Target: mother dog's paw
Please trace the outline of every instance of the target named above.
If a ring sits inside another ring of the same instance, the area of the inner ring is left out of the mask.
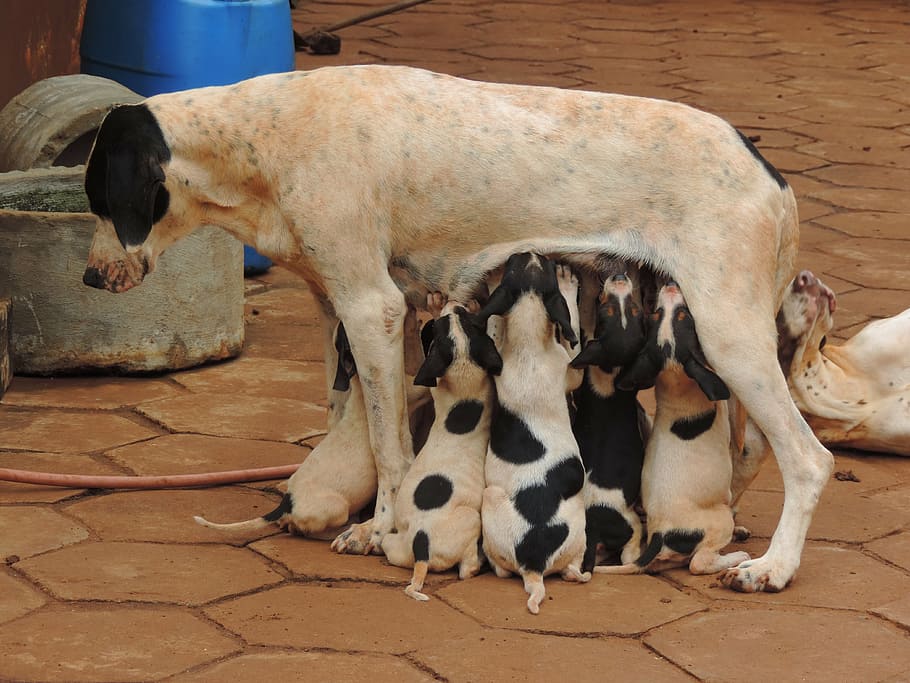
[[[792,572],[780,571],[772,561],[762,557],[742,562],[737,566],[727,570],[721,575],[722,584],[735,591],[748,593],[761,592],[779,592],[787,585],[792,577]]]
[[[365,555],[370,553],[375,548],[372,542],[373,534],[373,521],[372,519],[365,522],[351,525],[349,528],[337,536],[331,545],[332,550],[338,553],[345,554],[354,554]]]

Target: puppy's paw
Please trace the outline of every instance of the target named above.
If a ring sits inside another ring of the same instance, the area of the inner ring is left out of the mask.
[[[560,291],[570,306],[577,301],[577,295],[579,284],[579,279],[568,264],[558,263],[555,266],[557,279]]]
[[[369,554],[373,548],[371,541],[373,533],[373,519],[366,522],[354,524],[335,538],[331,545],[332,550],[341,554],[357,554],[362,555]]]
[[[751,531],[747,527],[741,526],[735,526],[733,530],[732,536],[733,540],[739,542],[743,542],[747,540],[751,537]]]
[[[725,571],[721,576],[721,582],[727,587],[735,591],[748,593],[761,592],[778,592],[787,586],[795,572],[782,570],[764,556],[751,560],[747,560],[732,568]]]
[[[443,309],[447,302],[447,298],[443,293],[436,291],[438,292],[427,293],[427,310],[434,319],[439,319]]]

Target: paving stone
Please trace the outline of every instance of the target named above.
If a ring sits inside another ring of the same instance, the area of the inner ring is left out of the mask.
[[[506,631],[484,631],[480,634],[457,639],[429,639],[413,654],[414,658],[453,683],[489,680],[543,683],[567,679],[570,669],[572,681],[587,682],[603,681],[609,668],[617,680],[631,683],[690,681],[690,677],[668,662],[634,641],[620,638],[574,638]]]
[[[897,213],[858,211],[840,212],[815,219],[821,224],[830,226],[855,237],[867,237],[887,239],[910,239],[910,226],[905,215]]]
[[[40,592],[18,578],[13,577],[7,570],[0,570],[0,624],[20,617],[46,604],[47,598]],[[0,645],[0,656],[2,656],[2,645]]]
[[[186,474],[279,466],[302,462],[310,452],[310,447],[286,443],[236,438],[225,438],[195,434],[171,434],[109,451],[108,457],[138,475],[153,475]]]
[[[910,628],[910,596],[905,596],[896,600],[871,610],[875,614],[877,614],[904,627],[905,629]]]
[[[104,541],[129,541],[244,544],[249,541],[276,532],[278,527],[270,527],[259,531],[225,532],[206,528],[194,522],[193,515],[200,515],[211,521],[220,522],[240,521],[268,513],[276,507],[281,498],[239,486],[230,486],[209,489],[130,491],[86,498],[67,507],[67,513],[79,519]]]
[[[0,406],[0,449],[16,449],[47,452],[86,452],[97,451],[150,438],[157,434],[153,431],[117,415],[101,413],[72,412],[32,409],[11,409]]]
[[[659,578],[648,576],[617,576],[595,575],[587,585],[564,582],[558,576],[545,579],[547,595],[537,616],[530,614],[526,608],[527,596],[519,578],[500,579],[488,573],[469,580],[448,585],[437,591],[436,595],[462,612],[490,627],[569,634],[609,634],[628,635],[640,633],[659,625],[705,608],[705,603],[679,591]],[[609,606],[602,610],[591,610],[592,605]]]
[[[13,681],[88,682],[156,680],[228,655],[241,647],[234,639],[221,633],[213,626],[180,609],[167,607],[149,608],[84,605],[74,606],[54,605],[28,615],[16,621],[0,626],[0,679]]]
[[[786,605],[840,609],[865,610],[878,606],[910,590],[910,576],[855,549],[826,545],[810,541],[804,548],[799,569],[794,580],[785,590],[775,594],[756,593],[752,594],[734,592],[722,586],[716,576],[694,576],[682,569],[666,572],[669,577],[683,585],[697,590],[708,599],[750,603],[758,605]],[[727,551],[744,550],[754,557],[761,556],[767,547],[767,541],[754,540],[744,544],[731,544]]]
[[[122,471],[111,463],[106,461],[99,456],[69,456],[57,453],[40,453],[16,452],[14,453],[0,453],[0,467],[59,474],[104,475],[122,475]],[[7,503],[51,503],[83,494],[86,490],[55,486],[43,486],[0,481],[0,501]]]
[[[910,169],[888,168],[890,167],[853,164],[838,164],[809,171],[809,175],[841,186],[901,190],[910,186]],[[910,226],[906,232],[910,233]]]
[[[184,604],[200,604],[222,597],[248,591],[281,581],[283,577],[272,570],[255,554],[244,549],[217,545],[183,545],[151,543],[98,542],[82,544],[22,561],[16,565],[22,572],[61,598],[67,600],[99,599],[109,601],[168,602]]]
[[[291,361],[323,362],[324,358],[321,329],[277,321],[246,320],[244,348],[241,357],[285,359]]]
[[[906,531],[902,533],[867,543],[864,547],[868,550],[878,555],[888,561],[906,570],[910,571],[910,532]]]
[[[320,363],[304,363],[293,361],[246,357],[242,357],[231,361],[176,374],[173,379],[196,394],[236,395],[250,397],[253,401],[260,397],[286,398],[324,405],[326,397],[324,364]]]
[[[906,635],[868,615],[799,609],[787,610],[779,608],[721,611],[697,614],[648,634],[644,638],[645,643],[701,680],[719,681],[742,680],[820,681],[831,680],[862,683],[906,672],[910,667],[910,648],[907,643]]]
[[[413,650],[424,642],[428,633],[443,634],[448,638],[455,638],[481,630],[474,621],[447,606],[440,599],[419,604],[395,588],[363,584],[332,583],[328,584],[294,584],[223,602],[205,609],[206,614],[229,630],[240,634],[247,643],[277,647],[322,648],[376,652],[401,653]]]
[[[895,249],[894,241],[885,239],[879,240],[854,238],[848,240],[838,241],[833,244],[820,247],[823,251],[839,257],[851,259],[855,267],[846,270],[841,276],[870,288],[895,289],[910,289],[910,269],[901,270],[889,265]]]
[[[326,413],[325,408],[293,399],[258,397],[253,400],[243,396],[230,396],[201,394],[177,397],[139,406],[138,412],[171,430],[178,432],[193,432],[217,436],[294,442],[326,431]]]
[[[40,506],[0,506],[0,560],[7,558],[25,558],[70,544],[77,543],[89,537],[89,531],[77,522],[47,507]]]
[[[7,393],[3,397],[2,404],[20,406],[45,406],[65,408],[96,409],[113,409],[173,396],[181,393],[179,388],[164,380],[151,379],[97,377],[68,377],[52,378],[16,377]]]
[[[222,683],[229,680],[235,683],[261,681],[265,676],[268,680],[289,681],[306,679],[312,681],[330,681],[334,683],[361,683],[367,676],[371,683],[428,683],[437,679],[421,671],[402,658],[382,654],[354,653],[269,651],[239,656],[171,679],[175,683]]]
[[[837,306],[839,311],[842,305],[848,309],[861,310],[865,313],[874,317],[881,318],[889,317],[900,313],[910,307],[910,289],[906,290],[865,288],[861,290],[856,290],[848,294],[838,295]],[[908,241],[908,249],[910,249],[910,241]]]
[[[857,543],[869,541],[895,532],[910,522],[906,513],[864,493],[846,488],[850,482],[839,482],[835,480],[828,484],[823,493],[809,529],[808,539],[838,541]],[[769,538],[777,526],[783,502],[783,494],[749,489],[744,493],[739,506],[738,523],[750,529],[755,536]]]
[[[257,323],[282,322],[291,323],[301,327],[313,327],[316,331],[321,330],[321,314],[317,303],[312,294],[302,279],[295,281],[293,275],[289,275],[284,286],[274,288],[251,297],[245,303],[245,312],[249,314],[254,307],[257,312],[255,316]]]
[[[332,580],[354,580],[395,584],[404,587],[411,578],[412,570],[391,565],[382,557],[373,555],[365,556],[339,554],[331,550],[329,542],[285,534],[279,534],[251,544],[251,548],[272,560],[286,567],[297,577],[309,579]],[[456,570],[442,573],[429,573],[425,584],[428,594],[433,594],[433,587],[458,579]],[[324,539],[333,540],[337,534],[334,530],[320,535]]]

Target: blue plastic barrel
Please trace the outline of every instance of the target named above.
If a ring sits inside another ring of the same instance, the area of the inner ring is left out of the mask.
[[[211,85],[225,85],[266,73],[294,70],[294,49],[289,0],[87,0],[80,51],[82,71],[114,80],[145,96]],[[244,269],[247,274],[266,271],[272,262],[249,247],[244,246]]]

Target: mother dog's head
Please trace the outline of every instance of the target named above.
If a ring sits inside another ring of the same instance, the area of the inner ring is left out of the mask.
[[[109,112],[102,122],[87,164],[85,186],[91,212],[97,216],[96,230],[83,281],[87,285],[116,292],[125,291],[141,283],[145,275],[154,269],[157,258],[164,249],[193,228],[192,224],[180,231],[162,223],[175,223],[172,194],[168,189],[166,172],[171,153],[159,124],[146,104],[117,106]]]

